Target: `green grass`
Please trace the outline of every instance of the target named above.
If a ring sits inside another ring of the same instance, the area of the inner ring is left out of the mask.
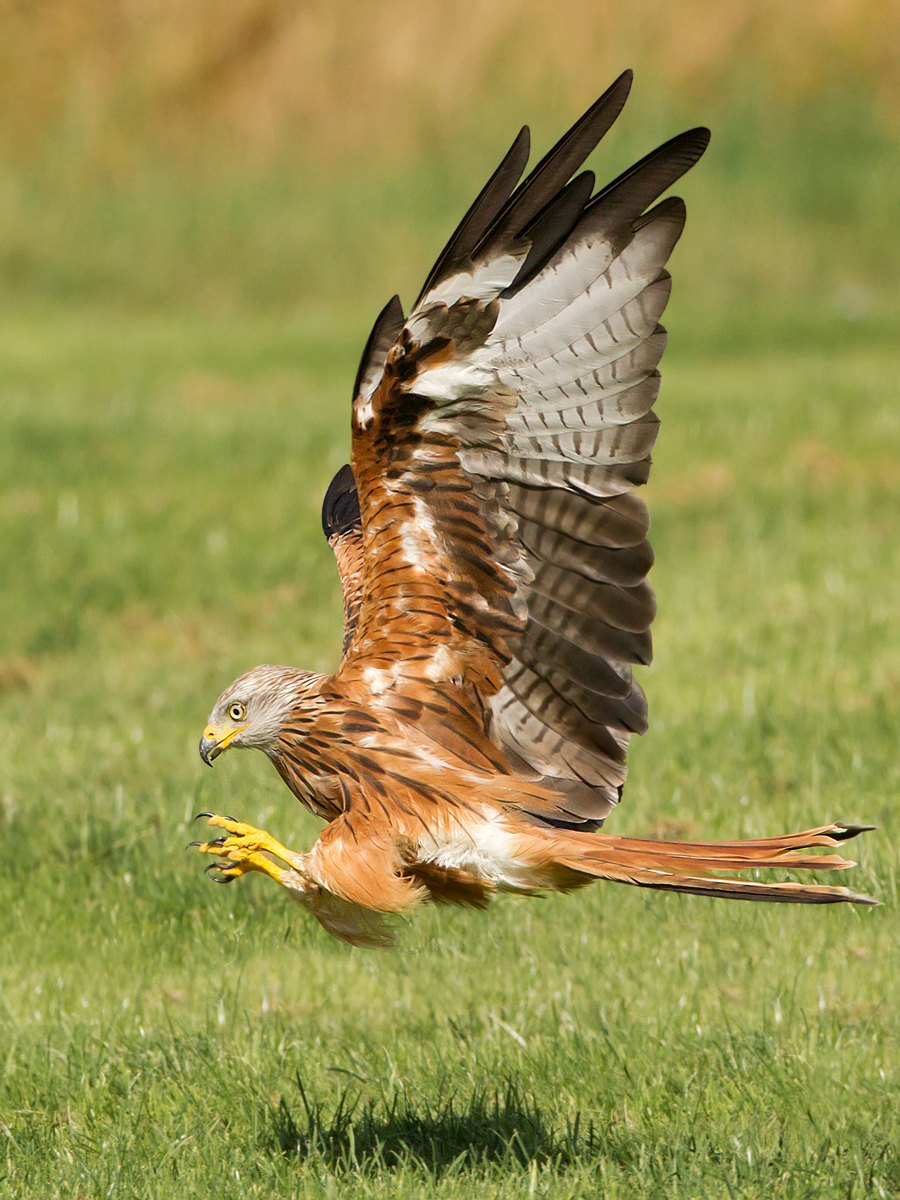
[[[203,807],[236,812],[303,846],[316,830],[260,756],[228,756],[207,773],[195,751],[206,713],[223,684],[258,660],[330,667],[339,642],[338,587],[316,513],[325,481],[347,453],[347,391],[359,334],[323,317],[217,321],[50,309],[9,311],[0,320],[2,435],[0,658],[3,937],[0,946],[0,1193],[18,1197],[370,1196],[379,1197],[855,1197],[900,1195],[896,716],[900,679],[897,518],[899,354],[876,326],[795,349],[729,351],[672,348],[660,410],[664,421],[651,488],[659,610],[656,665],[645,675],[653,726],[634,748],[631,781],[611,829],[643,834],[668,825],[719,836],[776,832],[834,818],[875,821],[850,882],[886,902],[880,910],[763,908],[599,886],[568,898],[499,903],[489,915],[426,911],[406,930],[399,953],[353,952],[333,941],[265,879],[214,888],[185,846],[191,813]]]
[[[839,818],[874,822],[848,883],[885,901],[880,910],[764,908],[600,886],[566,898],[500,902],[490,914],[422,912],[392,954],[351,951],[330,939],[266,879],[213,888],[186,844],[194,811],[232,811],[303,847],[317,830],[260,756],[230,754],[207,772],[195,749],[208,711],[225,683],[259,661],[331,669],[341,640],[338,580],[317,521],[324,486],[348,453],[348,391],[368,323],[395,286],[409,296],[493,148],[476,170],[461,147],[444,173],[421,169],[348,188],[345,179],[150,175],[119,189],[11,174],[0,187],[0,723],[0,1195],[19,1197],[426,1197],[841,1198],[900,1196],[897,723],[900,682],[897,495],[900,484],[900,357],[896,316],[893,147],[840,110],[780,131],[734,119],[719,124],[709,163],[684,185],[693,216],[677,259],[651,502],[659,613],[654,667],[644,674],[652,731],[633,746],[631,778],[611,831],[760,835]],[[613,168],[686,123],[669,116],[612,145]]]

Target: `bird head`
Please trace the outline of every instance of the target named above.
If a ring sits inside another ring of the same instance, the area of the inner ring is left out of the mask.
[[[200,756],[210,767],[215,759],[228,747],[257,748],[271,752],[280,733],[301,696],[318,677],[289,667],[264,665],[257,667],[240,677],[223,692],[213,708],[199,745]]]

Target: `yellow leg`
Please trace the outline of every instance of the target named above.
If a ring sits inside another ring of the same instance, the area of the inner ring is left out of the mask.
[[[219,871],[220,877],[212,876],[215,882],[229,882],[242,876],[252,871],[257,871],[267,875],[283,886],[288,886],[283,878],[288,872],[278,867],[262,853],[235,851],[242,856],[230,862],[220,863],[213,863],[206,869],[208,873]]]
[[[218,872],[213,878],[216,882],[227,883],[252,871],[263,873],[277,882],[310,911],[325,929],[336,937],[352,945],[384,948],[393,944],[394,936],[382,913],[375,911],[331,893],[306,872],[306,855],[293,853],[266,832],[224,816],[202,813],[212,825],[226,830],[229,835],[206,842],[191,842],[201,853],[214,854],[225,861],[211,863],[206,872]],[[267,856],[271,854],[289,865],[283,869]]]
[[[250,852],[263,851],[274,855],[288,864],[292,864],[296,856],[267,832],[228,817],[205,813],[197,815],[209,817],[209,825],[224,828],[231,836],[218,838],[206,843],[190,843],[204,853],[221,853],[226,856],[229,851],[245,851]]]
[[[230,861],[209,865],[208,872],[218,869],[221,876],[216,882],[228,882],[252,871],[258,871],[267,875],[286,887],[291,887],[284,877],[294,872],[285,872],[265,855],[270,854],[293,866],[297,857],[267,832],[227,817],[202,812],[199,816],[208,816],[210,825],[225,829],[232,836],[223,836],[208,842],[191,842],[190,846],[196,847],[200,853],[214,854]]]

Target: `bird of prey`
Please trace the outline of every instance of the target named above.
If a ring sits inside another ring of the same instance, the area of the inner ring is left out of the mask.
[[[309,853],[293,852],[267,833],[228,817],[204,813],[224,834],[196,846],[217,856],[221,883],[258,870],[280,883],[334,935],[356,946],[391,944],[390,914],[405,914],[426,900],[484,907],[496,892],[569,891],[599,879],[670,891],[764,901],[876,903],[845,888],[759,880],[759,867],[837,869],[853,865],[836,854],[806,854],[811,847],[832,847],[868,828],[837,823],[785,836],[713,844],[644,840],[597,832],[621,796],[629,737],[647,728],[647,705],[630,664],[650,662],[654,596],[645,578],[652,562],[646,506],[632,491],[647,480],[659,421],[653,411],[666,332],[659,323],[671,289],[665,265],[686,221],[683,201],[658,198],[701,157],[710,135],[701,127],[672,138],[597,192],[593,172],[579,169],[622,109],[632,81],[628,71],[608,89],[521,183],[530,150],[525,126],[439,255],[408,317],[395,296],[380,313],[362,356],[352,396],[352,462],[336,475],[325,498],[323,521],[344,587],[344,644],[339,669],[329,676],[282,666],[258,666],[227,687],[213,708],[199,748],[207,764],[231,746],[264,751],[292,793],[327,823]],[[721,875],[752,869],[754,879]]]

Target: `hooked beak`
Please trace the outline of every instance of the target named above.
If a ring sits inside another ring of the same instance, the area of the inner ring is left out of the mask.
[[[208,766],[212,767],[214,759],[222,753],[236,736],[246,728],[246,724],[227,732],[222,736],[218,736],[218,732],[213,726],[207,726],[199,743],[199,752],[202,759]]]
[[[208,766],[212,767],[213,761],[222,751],[222,747],[218,744],[214,738],[208,736],[205,732],[199,743],[199,752],[202,759]]]

